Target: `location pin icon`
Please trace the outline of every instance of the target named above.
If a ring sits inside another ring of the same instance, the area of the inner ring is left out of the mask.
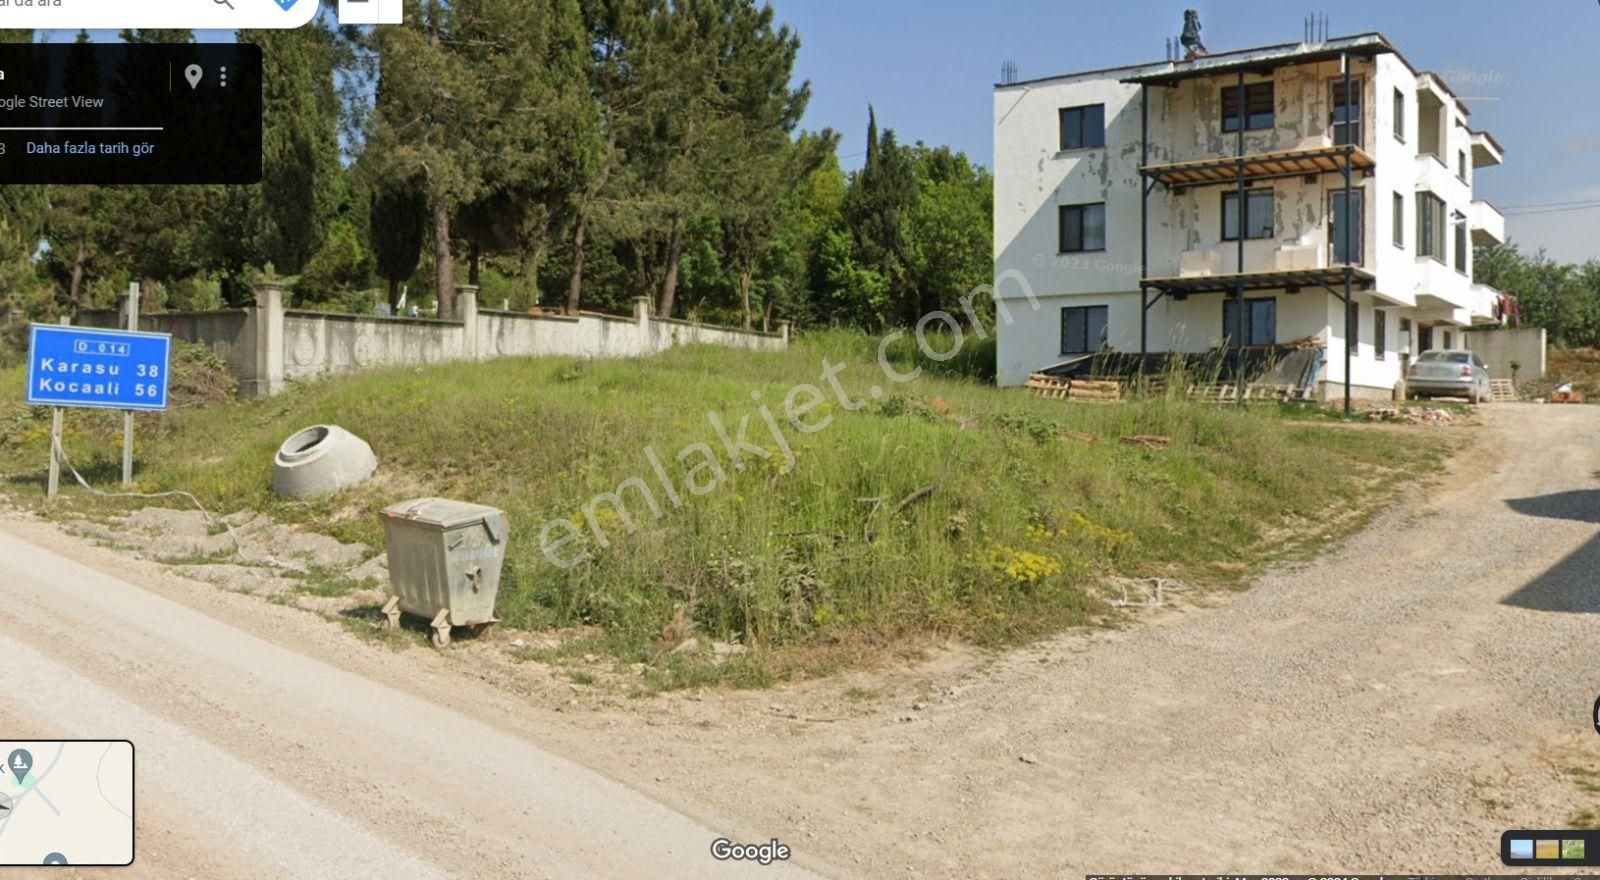
[[[7,767],[15,776],[20,785],[31,770],[33,761],[31,753],[24,749],[17,749],[11,752],[7,760]]]
[[[193,89],[197,88],[204,75],[204,70],[199,64],[190,64],[185,71],[185,77]]]

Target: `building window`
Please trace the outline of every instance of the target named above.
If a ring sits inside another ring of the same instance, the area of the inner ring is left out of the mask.
[[[1222,88],[1221,96],[1224,132],[1239,132],[1242,118],[1245,130],[1260,130],[1273,128],[1275,123],[1274,100],[1274,85],[1271,81],[1243,86],[1244,96],[1242,115],[1240,107],[1240,87],[1236,86]]]
[[[1393,94],[1394,136],[1404,144],[1405,138],[1405,111],[1406,107],[1405,96],[1401,90],[1395,89]]]
[[[1393,193],[1392,207],[1393,244],[1397,247],[1405,248],[1403,233],[1404,223],[1404,201],[1402,193],[1397,192]]]
[[[1452,332],[1446,331],[1442,333],[1443,343],[1443,348],[1447,350],[1452,349],[1454,340]]]
[[[1386,347],[1387,317],[1386,312],[1374,309],[1374,330],[1373,339],[1375,359],[1383,361],[1386,357]]]
[[[1445,206],[1443,200],[1431,192],[1421,191],[1417,195],[1417,236],[1418,256],[1430,257],[1443,262],[1445,255]]]
[[[1329,234],[1334,264],[1361,264],[1363,260],[1364,202],[1362,189],[1351,190],[1349,210],[1351,226],[1347,244],[1341,225],[1345,219],[1345,194],[1343,190],[1333,191],[1330,195],[1330,211]]]
[[[1352,346],[1352,354],[1359,358],[1360,320],[1361,312],[1359,303],[1351,303],[1348,307],[1349,325],[1349,333],[1347,338]]]
[[[1104,250],[1106,246],[1105,203],[1080,204],[1059,207],[1059,251],[1065,253]]]
[[[1071,150],[1105,146],[1104,104],[1095,104],[1076,107],[1062,108],[1059,112],[1060,136],[1060,150]]]
[[[1362,83],[1360,78],[1352,78],[1350,84],[1350,107],[1345,107],[1345,89],[1343,76],[1332,80],[1332,109],[1330,115],[1331,134],[1335,145],[1350,145],[1361,146],[1363,142],[1361,126],[1362,112]]]
[[[1238,327],[1237,299],[1229,298],[1224,300],[1223,321],[1223,338],[1232,341],[1237,333],[1245,346],[1271,346],[1276,344],[1276,298],[1253,298],[1245,300],[1244,327]]]
[[[1454,237],[1455,267],[1457,271],[1463,274],[1468,274],[1467,224],[1464,217],[1457,216],[1454,223]]]
[[[1464,151],[1458,151],[1458,176],[1463,182],[1467,181],[1468,176],[1467,165],[1467,153]]]
[[[1066,307],[1061,309],[1061,355],[1090,353],[1098,350],[1105,344],[1108,324],[1108,306],[1087,306],[1083,307]]]
[[[1267,188],[1246,190],[1244,229],[1246,239],[1262,239],[1274,237],[1274,190]],[[1239,236],[1239,192],[1231,191],[1222,194],[1222,240],[1237,240]]]

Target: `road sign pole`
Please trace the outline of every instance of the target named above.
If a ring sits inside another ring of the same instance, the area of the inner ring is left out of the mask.
[[[133,450],[134,412],[129,410],[124,412],[123,446],[122,453],[122,483],[125,487],[133,483]],[[139,284],[136,282],[129,285],[127,300],[127,331],[138,331],[139,301]]]
[[[60,462],[58,451],[61,447],[63,429],[64,409],[58,406],[53,407],[51,441],[47,481],[47,498],[53,499],[57,496],[59,488]],[[60,325],[70,325],[70,317],[64,316],[59,319]]]

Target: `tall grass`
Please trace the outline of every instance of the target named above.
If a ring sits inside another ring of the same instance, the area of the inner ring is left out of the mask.
[[[515,627],[599,626],[619,656],[643,660],[674,619],[705,637],[770,647],[884,640],[929,633],[998,644],[1085,623],[1102,609],[1094,584],[1112,575],[1176,577],[1197,585],[1228,583],[1271,554],[1262,536],[1370,503],[1375,478],[1427,458],[1429,448],[1407,436],[1281,419],[1275,412],[1199,405],[1161,395],[1114,406],[1071,404],[931,374],[902,385],[887,383],[875,362],[876,341],[836,331],[803,339],[786,353],[755,354],[708,347],[677,349],[650,359],[595,362],[542,358],[376,371],[306,385],[266,400],[174,412],[139,447],[139,482],[147,489],[186,488],[217,509],[252,508],[381,547],[378,509],[408,497],[435,494],[495,505],[508,511],[514,529],[500,600],[501,617]],[[269,495],[272,452],[295,429],[322,422],[338,423],[370,442],[382,463],[376,480],[326,502],[285,504]],[[10,398],[0,406],[0,463],[29,494],[46,454],[38,423]],[[117,456],[113,429],[74,412],[69,450],[79,461],[109,468]],[[610,546],[595,540],[584,506],[633,476],[645,481],[665,513],[654,518],[636,488],[623,492],[635,530],[608,504],[593,509]],[[697,442],[712,448],[728,480],[700,497],[686,490],[688,465],[677,454]],[[553,565],[539,547],[542,526],[566,521],[587,534],[558,557],[583,549],[589,560],[571,569]],[[732,431],[748,416],[751,440],[773,454],[736,470],[707,415],[711,413]],[[808,434],[784,425],[783,400],[800,383],[816,384],[827,397],[805,420],[828,426]],[[773,411],[796,458],[792,471],[758,413],[763,405]],[[846,364],[837,378],[859,409],[847,409],[821,378],[824,363]],[[1132,434],[1170,436],[1170,447],[1156,452],[1117,442]],[[644,450],[661,460],[683,503],[672,505]],[[894,353],[901,370],[919,361],[905,351]],[[6,394],[21,385],[4,374]]]

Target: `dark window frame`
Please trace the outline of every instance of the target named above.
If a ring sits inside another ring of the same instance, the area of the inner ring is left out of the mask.
[[[1109,307],[1105,305],[1063,306],[1060,311],[1060,355],[1090,354],[1099,351],[1109,338]],[[1071,348],[1068,344],[1068,329],[1069,317],[1073,314],[1081,314],[1081,348]],[[1090,329],[1096,316],[1098,317],[1100,329],[1099,334],[1091,334]],[[1098,335],[1100,339],[1091,341],[1091,335]]]
[[[1246,240],[1270,240],[1276,236],[1275,188],[1267,187],[1257,187],[1245,189],[1244,216],[1241,218]],[[1240,193],[1236,189],[1224,191],[1220,200],[1221,241],[1238,241],[1238,232],[1228,235],[1228,207],[1231,200],[1236,203]],[[1251,222],[1251,202],[1260,202],[1265,194],[1269,216],[1267,226],[1264,230],[1259,230]]]
[[[1355,259],[1341,262],[1335,259],[1330,262],[1352,265],[1364,265],[1365,249],[1364,239],[1365,225],[1365,209],[1364,188],[1352,188],[1350,194],[1355,203],[1354,217],[1355,228],[1351,243],[1354,250]],[[1328,224],[1330,249],[1330,255],[1337,258],[1342,236],[1338,229],[1338,219],[1343,213],[1336,208],[1336,202],[1344,197],[1345,191],[1341,188],[1329,190],[1328,202],[1329,220]]]
[[[1374,308],[1373,333],[1374,359],[1380,361],[1386,360],[1387,348],[1387,314],[1385,310]]]
[[[1101,103],[1058,108],[1058,150],[1064,152],[1074,150],[1101,148],[1105,147],[1105,105]],[[1077,127],[1077,143],[1069,143],[1068,132],[1068,118],[1075,120]],[[1094,116],[1098,116],[1098,124],[1091,124]]]
[[[1393,129],[1396,139],[1401,143],[1406,143],[1405,130],[1405,120],[1406,102],[1404,93],[1399,88],[1395,88],[1393,94],[1393,106],[1394,118]]]
[[[1457,173],[1458,179],[1466,183],[1468,179],[1468,169],[1467,150],[1458,150],[1458,164]]]
[[[1229,112],[1240,108],[1230,108],[1230,102],[1236,105],[1239,85],[1222,86],[1220,96],[1220,104],[1222,119],[1222,132],[1227,133],[1238,133],[1241,118],[1245,132],[1275,129],[1275,81],[1268,80],[1264,82],[1248,83],[1244,85],[1242,113]]]
[[[1108,238],[1106,203],[1102,202],[1058,205],[1058,254],[1105,252]],[[1091,241],[1086,234],[1089,226],[1085,221],[1090,210],[1099,207],[1101,239],[1097,247],[1088,247]],[[1077,212],[1077,246],[1069,247],[1067,232],[1067,217],[1070,212]]]
[[[1343,107],[1344,95],[1344,79],[1341,75],[1331,80],[1331,98],[1329,116],[1330,127],[1329,134],[1334,145],[1341,146],[1347,143],[1359,148],[1364,148],[1364,104],[1363,77],[1351,76],[1351,96],[1355,109],[1355,119],[1341,122],[1338,118]],[[1354,126],[1355,139],[1351,141],[1341,141],[1338,132],[1342,129],[1348,132],[1350,126]]]
[[[1445,249],[1448,241],[1445,231],[1447,221],[1445,201],[1429,190],[1418,190],[1416,201],[1416,226],[1417,256],[1430,258],[1444,264],[1446,258]]]
[[[1252,297],[1243,300],[1245,306],[1242,332],[1245,340],[1245,347],[1264,347],[1277,345],[1277,297]],[[1240,301],[1228,295],[1223,302],[1223,325],[1222,338],[1230,344],[1234,326],[1233,307]],[[1270,333],[1258,334],[1256,306],[1268,306],[1270,311]],[[1257,341],[1258,335],[1268,340],[1264,342]]]
[[[1405,248],[1404,228],[1405,224],[1404,220],[1405,206],[1403,193],[1394,190],[1392,202],[1392,217],[1393,233],[1392,237],[1394,246],[1403,249]]]
[[[1468,244],[1467,223],[1465,217],[1453,219],[1453,248],[1456,272],[1464,275],[1468,274],[1468,260],[1470,249]]]

